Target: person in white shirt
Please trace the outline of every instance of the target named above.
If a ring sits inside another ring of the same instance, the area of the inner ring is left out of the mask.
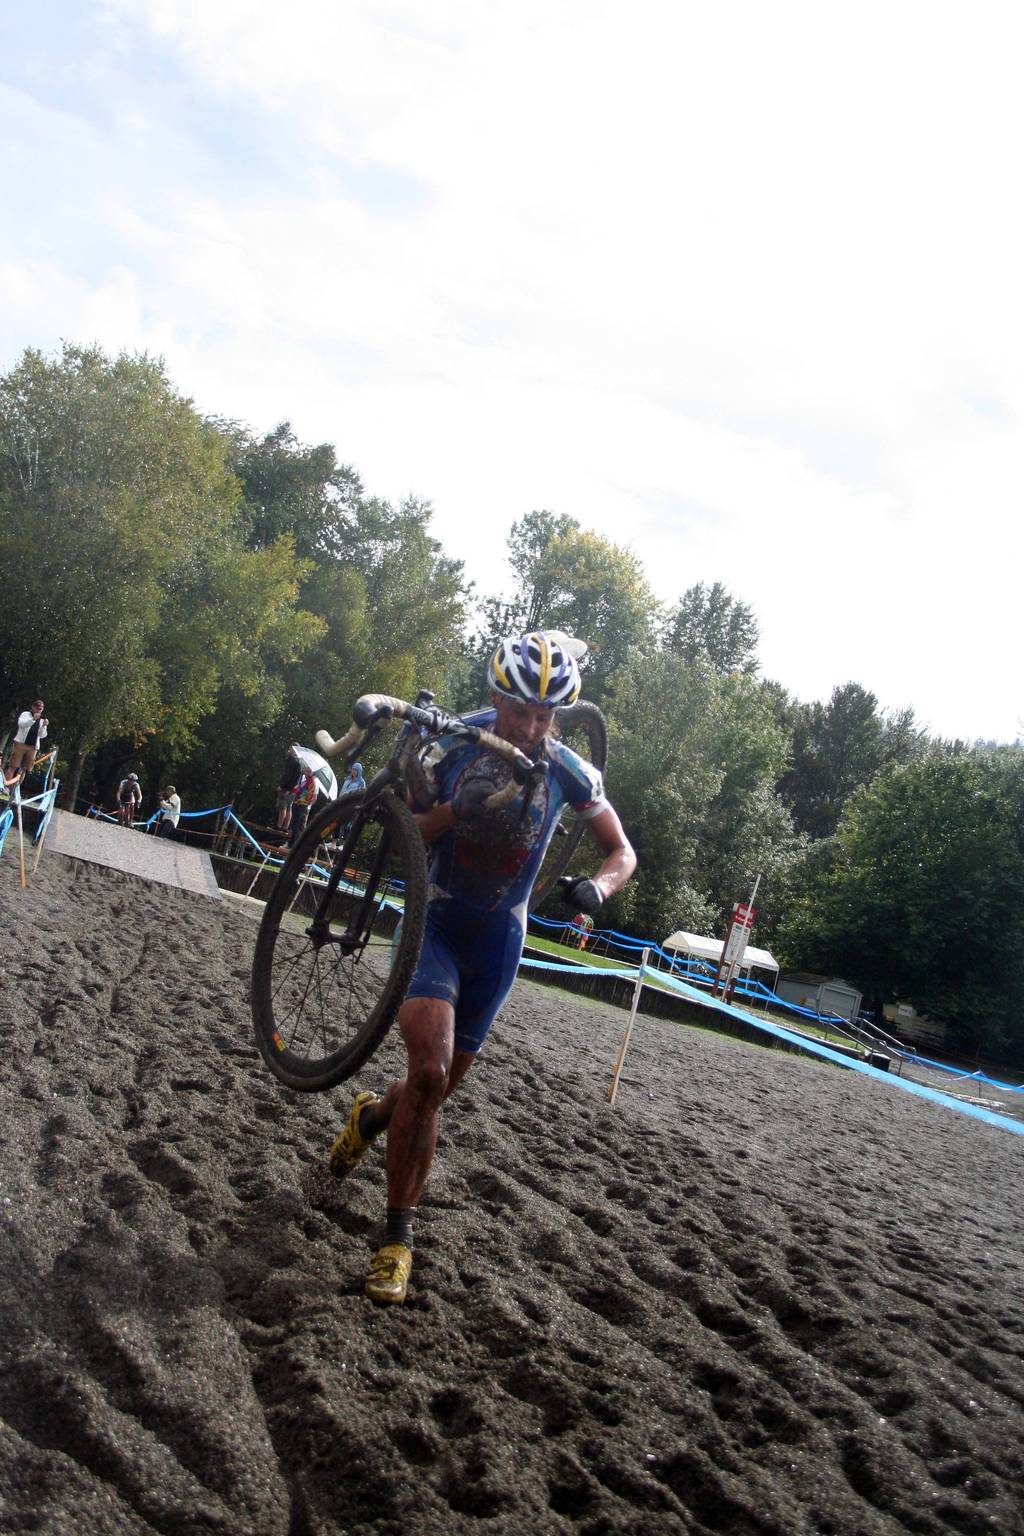
[[[7,774],[11,776],[19,772],[24,776],[30,772],[41,744],[47,734],[48,721],[43,715],[44,701],[37,699],[29,710],[24,711],[19,715],[14,740],[11,746]]]
[[[161,815],[157,828],[157,836],[172,836],[177,827],[181,811],[181,802],[174,785],[167,785],[159,804]]]

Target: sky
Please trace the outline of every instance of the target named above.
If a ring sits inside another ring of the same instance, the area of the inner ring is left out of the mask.
[[[1010,741],[1024,733],[1020,654],[1024,478],[1024,235],[1019,162],[1024,125],[1014,4],[692,0],[291,0],[50,0],[0,11],[0,372],[31,346],[51,354],[63,340],[162,355],[173,383],[200,408],[264,432],[287,418],[302,442],[331,442],[373,495],[430,499],[435,534],[485,594],[508,586],[504,541],[516,520],[535,507],[569,515],[636,554],[665,604],[697,582],[721,582],[757,614],[761,671],[807,702],[855,680],[938,736]]]

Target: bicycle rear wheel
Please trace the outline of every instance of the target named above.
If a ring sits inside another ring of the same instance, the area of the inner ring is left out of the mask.
[[[564,743],[604,773],[608,754],[607,723],[597,705],[584,701],[557,711],[555,732]],[[584,835],[586,825],[564,807],[561,819],[550,842],[530,897],[528,910],[533,913],[550,897],[557,894],[556,881],[568,869]]]
[[[391,1026],[415,968],[422,940],[426,901],[426,859],[420,834],[408,807],[386,791],[364,808],[361,795],[332,802],[310,822],[277,877],[259,929],[252,970],[251,1005],[257,1043],[264,1061],[281,1084],[302,1091],[322,1091],[348,1078],[370,1058]],[[401,919],[401,934],[393,947],[393,937]]]

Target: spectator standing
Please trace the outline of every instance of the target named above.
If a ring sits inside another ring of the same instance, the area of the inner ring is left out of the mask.
[[[366,787],[361,764],[357,762],[352,764],[345,779],[342,784],[339,797],[342,798],[348,795],[362,791]]]
[[[310,809],[317,797],[317,783],[311,771],[305,764],[300,764],[300,775],[298,784],[295,790],[290,820],[289,845],[294,846],[304,830]]]
[[[157,829],[157,835],[164,837],[173,837],[177,827],[181,811],[181,802],[174,785],[166,785],[159,806],[161,814]]]
[[[44,700],[37,699],[29,710],[22,711],[19,715],[13,743],[10,750],[7,774],[12,775],[20,772],[25,777],[31,770],[40,746],[47,734],[48,720],[43,714]]]
[[[289,829],[295,800],[295,792],[301,776],[302,766],[295,745],[289,747],[278,788],[276,804],[277,818],[276,823],[278,830],[287,833]]]
[[[575,915],[573,919],[573,925],[578,931],[577,946],[581,951],[585,949],[593,928],[593,919],[589,914],[581,912]]]

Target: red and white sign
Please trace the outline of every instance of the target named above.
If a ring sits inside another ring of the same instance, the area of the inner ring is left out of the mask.
[[[735,904],[733,914],[720,965],[721,970],[727,972],[734,970],[740,965],[748,942],[756,915],[756,910],[752,905]]]
[[[723,968],[734,968],[740,964],[750,936],[750,930],[746,925],[734,922],[730,927],[722,959]]]

